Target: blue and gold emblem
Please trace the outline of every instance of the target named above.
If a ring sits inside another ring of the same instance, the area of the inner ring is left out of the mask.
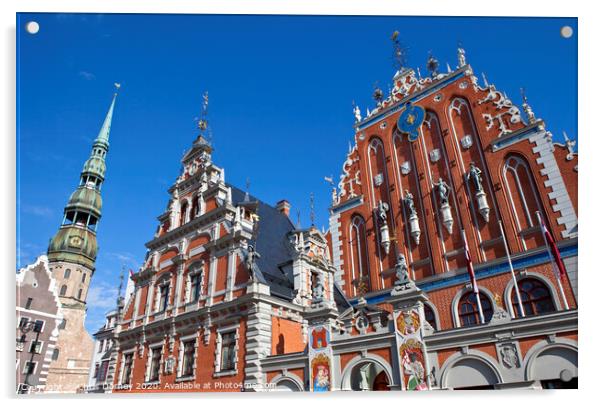
[[[405,107],[398,120],[397,125],[398,129],[403,133],[408,134],[408,138],[410,142],[415,141],[419,135],[418,131],[424,120],[425,116],[425,111],[422,107],[412,104],[408,102]]]

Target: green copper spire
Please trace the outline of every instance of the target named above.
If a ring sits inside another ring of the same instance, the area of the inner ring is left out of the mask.
[[[57,262],[61,261],[80,264],[93,270],[97,253],[96,230],[101,215],[102,201],[100,190],[105,177],[106,166],[105,161],[109,146],[109,136],[117,93],[115,93],[100,131],[93,144],[91,152],[83,167],[78,188],[73,192],[64,210],[64,216],[62,224],[58,232],[52,239],[48,248],[48,257],[51,262]],[[115,83],[117,89],[121,86]]]
[[[100,131],[95,141],[95,144],[105,144],[108,149],[109,142],[109,138],[112,120],[113,112],[117,95],[117,91],[120,87],[120,84],[116,83],[115,85],[116,89],[110,106]]]

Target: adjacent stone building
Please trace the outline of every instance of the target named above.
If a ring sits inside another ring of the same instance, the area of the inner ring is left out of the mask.
[[[48,267],[48,261],[46,256],[40,256],[34,264],[19,270],[16,277],[16,319],[17,323],[16,332],[16,384],[18,393],[41,392],[45,390],[50,362],[57,357],[56,343],[62,320],[62,308],[57,291],[56,282],[52,277]]]

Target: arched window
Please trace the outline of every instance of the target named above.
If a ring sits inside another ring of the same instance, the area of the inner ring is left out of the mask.
[[[66,269],[64,273],[64,278],[67,279],[70,277],[71,271],[70,269]]]
[[[352,219],[350,226],[350,238],[349,243],[350,247],[351,265],[353,284],[357,287],[361,284],[365,284],[365,288],[367,289],[369,284],[369,269],[366,234],[366,227],[364,219],[359,215],[355,215]]]
[[[186,284],[186,298],[187,302],[197,302],[200,298],[203,292],[203,262],[197,262],[190,266],[188,273],[188,278]]]
[[[186,219],[188,207],[188,203],[187,202],[183,202],[181,206],[180,215],[180,226],[186,223]]]
[[[522,157],[515,155],[511,155],[506,159],[503,169],[503,176],[507,195],[519,229],[523,230],[537,225],[536,211],[542,212],[541,205],[535,183],[528,165]]]
[[[60,291],[59,295],[61,296],[65,296],[66,294],[67,289],[67,285],[62,285]]]
[[[544,283],[537,279],[531,278],[526,278],[519,281],[518,284],[521,300],[526,316],[538,315],[556,310],[552,296],[548,288]],[[512,290],[512,304],[515,315],[520,315],[518,303],[515,289]]]
[[[480,318],[478,304],[476,294],[471,291],[464,294],[460,299],[458,305],[458,314],[461,326],[463,327],[476,325],[480,323]],[[480,294],[480,299],[483,313],[485,320],[485,324],[491,320],[493,313],[493,308],[491,302],[487,295]]]
[[[80,288],[78,292],[77,298],[80,299],[81,299],[82,293],[83,293],[83,289]]]
[[[195,217],[199,215],[199,198],[198,196],[194,196],[192,199],[192,205],[190,218],[191,220],[195,218]]]
[[[386,156],[384,146],[382,142],[378,137],[373,137],[368,146],[368,162],[371,180],[369,185],[371,186],[372,198],[374,202],[381,200],[386,202],[390,202],[389,191],[389,183],[386,162]]]
[[[433,309],[430,305],[426,304],[424,304],[424,310],[425,320],[430,324],[432,328],[436,330],[438,329],[436,319],[435,313]]]

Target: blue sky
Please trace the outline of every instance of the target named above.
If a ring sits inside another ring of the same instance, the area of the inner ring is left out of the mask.
[[[194,119],[200,111],[202,91],[210,91],[210,124],[213,131],[214,162],[225,169],[227,181],[244,188],[248,176],[253,194],[272,204],[283,198],[290,200],[294,219],[299,208],[303,225],[309,222],[309,194],[315,193],[316,225],[327,227],[330,192],[323,176],[339,176],[353,130],[352,100],[362,108],[373,107],[371,96],[375,81],[386,91],[393,74],[390,35],[396,29],[408,50],[408,64],[424,72],[429,51],[440,60],[442,70],[447,62],[455,68],[457,43],[461,40],[476,74],[486,73],[488,80],[519,104],[521,87],[525,88],[536,115],[544,119],[557,140],[562,140],[562,129],[575,139],[577,135],[577,20],[573,18],[482,18],[150,15],[22,14],[17,15],[17,217],[18,266],[26,265],[45,251],[62,218],[63,207],[78,182],[79,174],[110,103],[114,81],[122,84],[115,110],[107,163],[107,178],[103,188],[104,209],[98,232],[99,256],[88,300],[88,330],[95,331],[114,302],[121,264],[137,270],[145,254],[144,243],[151,239],[168,199],[167,189],[179,174],[181,156],[196,136]],[[40,23],[40,33],[31,36],[23,28],[30,19]],[[560,27],[570,25],[575,33],[569,40],[560,36]]]

